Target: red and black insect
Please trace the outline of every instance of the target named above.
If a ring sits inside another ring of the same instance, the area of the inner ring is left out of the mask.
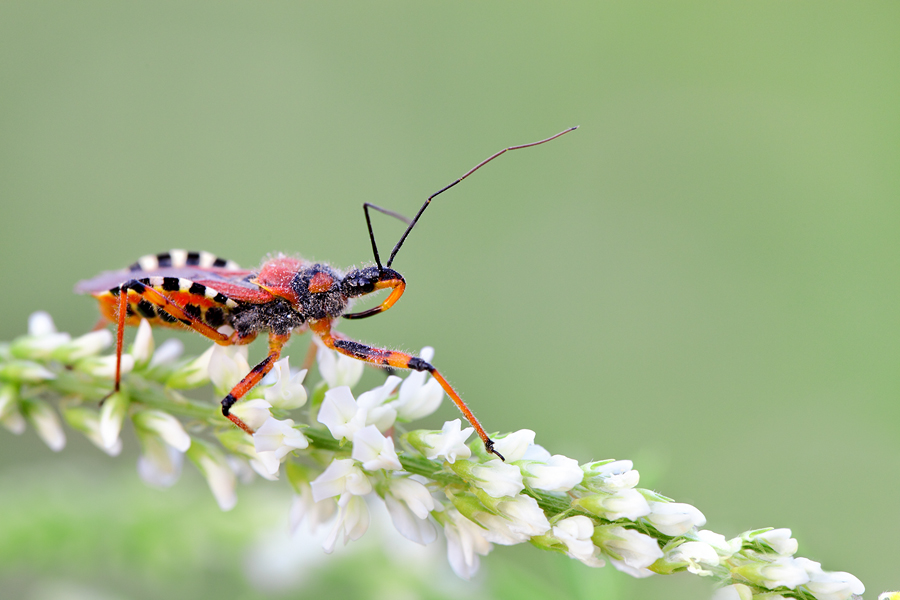
[[[390,268],[398,251],[433,198],[459,183],[478,169],[507,151],[539,145],[572,131],[574,127],[538,142],[505,148],[481,162],[458,179],[430,196],[411,220],[370,203],[363,205],[375,261],[375,266],[351,269],[346,275],[326,264],[309,262],[298,258],[279,256],[265,261],[259,269],[247,270],[209,253],[178,250],[143,257],[126,270],[105,273],[77,285],[76,292],[90,294],[99,300],[101,312],[106,319],[117,324],[117,365],[115,389],[119,390],[124,327],[147,319],[152,325],[191,329],[222,345],[249,344],[262,332],[268,332],[269,352],[222,400],[222,414],[250,435],[254,432],[229,410],[270,371],[291,335],[309,330],[328,347],[342,354],[379,366],[427,371],[437,380],[481,438],[487,451],[503,458],[494,448],[493,442],[457,392],[431,364],[410,354],[370,346],[347,338],[333,330],[336,318],[359,319],[383,312],[395,304],[405,290],[406,283],[401,274]],[[370,208],[408,222],[408,227],[394,247],[386,264],[381,263],[369,215]],[[351,300],[387,288],[391,292],[378,306],[359,312],[347,312]]]

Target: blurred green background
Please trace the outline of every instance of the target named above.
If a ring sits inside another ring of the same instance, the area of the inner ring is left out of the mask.
[[[404,350],[436,346],[436,361],[490,430],[535,429],[538,444],[579,459],[632,458],[646,486],[702,509],[711,529],[729,535],[754,527],[790,527],[800,542],[800,554],[861,577],[870,597],[899,586],[897,541],[900,537],[900,309],[900,3],[607,3],[460,2],[182,3],[3,2],[0,8],[0,340],[22,334],[32,310],[49,310],[61,329],[83,333],[97,320],[95,302],[71,293],[76,281],[173,247],[208,250],[252,267],[270,252],[296,253],[344,268],[372,260],[361,205],[366,200],[411,215],[426,197],[499,148],[534,141],[576,124],[582,129],[544,146],[506,155],[433,203],[393,264],[409,281],[405,298],[384,316],[341,326],[352,337]],[[317,572],[278,591],[254,580],[248,559],[259,554],[259,531],[281,531],[289,502],[285,485],[245,487],[235,513],[221,514],[194,472],[169,492],[146,489],[134,473],[135,440],[126,440],[126,458],[109,459],[72,434],[68,449],[55,456],[29,432],[19,439],[2,430],[0,445],[0,587],[20,598],[298,597],[345,587],[353,597],[446,597],[699,598],[709,591],[689,575],[637,581],[523,548],[496,548],[472,584],[441,575],[441,594],[410,580],[412,569],[348,549],[331,563],[304,549]],[[376,216],[375,230],[385,255],[403,226]],[[358,588],[341,568],[385,574],[383,585]],[[430,423],[458,416],[448,402]],[[206,344],[183,335],[193,351]]]

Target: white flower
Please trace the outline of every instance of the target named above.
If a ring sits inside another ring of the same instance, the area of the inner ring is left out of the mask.
[[[236,476],[225,457],[219,450],[206,443],[195,440],[186,454],[195,464],[207,480],[209,486],[221,510],[226,511],[233,509],[237,502],[236,489]]]
[[[110,456],[118,456],[122,449],[123,445],[120,438],[112,447],[106,447],[100,432],[100,422],[99,415],[96,411],[81,407],[70,407],[62,410],[63,415],[67,423],[73,428],[84,433],[87,438],[94,444]]]
[[[105,399],[100,411],[100,431],[101,439],[106,448],[110,448],[119,442],[119,435],[121,431],[123,422],[129,406],[129,398],[124,394],[120,392],[116,392]]]
[[[504,457],[507,462],[512,462],[520,460],[525,456],[526,452],[534,442],[535,432],[527,429],[523,429],[494,439],[494,447]]]
[[[485,537],[491,542],[503,545],[513,545],[526,541],[535,535],[542,535],[551,529],[550,523],[534,498],[528,496],[520,495],[513,498],[499,502],[496,508],[500,514],[480,513],[477,517],[478,522],[486,527]]]
[[[180,339],[172,338],[168,338],[155,350],[148,366],[152,369],[161,366],[171,364],[180,357],[183,352],[184,346]]]
[[[353,447],[351,457],[362,464],[363,468],[369,471],[376,471],[380,469],[387,469],[398,470],[402,468],[394,448],[393,439],[383,435],[375,425],[369,425],[356,431],[353,436]]]
[[[142,447],[142,452],[138,459],[137,468],[138,474],[146,483],[158,487],[169,487],[175,484],[180,476],[183,462],[184,452],[177,449],[168,443],[164,443],[160,437],[138,428],[136,432]]]
[[[328,348],[315,336],[313,340],[317,347],[317,362],[319,371],[322,378],[331,389],[342,386],[352,387],[356,385],[362,376],[364,365],[362,361],[340,354]]]
[[[201,355],[175,371],[170,375],[167,381],[168,385],[178,389],[198,387],[207,383],[210,377],[209,370],[210,365],[213,354],[219,346],[217,344],[213,344]]]
[[[209,378],[219,395],[223,395],[227,393],[243,379],[250,371],[248,360],[248,347],[235,345],[229,346],[223,346],[216,344],[213,348],[208,365]]]
[[[115,377],[117,360],[115,354],[100,357],[92,356],[81,360],[77,363],[76,368],[94,377],[100,378],[111,379]],[[133,370],[134,364],[134,358],[128,354],[121,355],[121,375],[123,376]]]
[[[28,316],[28,335],[37,337],[51,335],[57,333],[57,330],[50,314],[44,311],[37,311]]]
[[[38,311],[29,315],[28,335],[17,339],[12,345],[12,352],[15,356],[31,358],[48,358],[56,348],[68,342],[71,336],[67,333],[58,333],[50,315],[42,311]]]
[[[452,421],[445,422],[440,432],[413,432],[409,437],[411,443],[428,459],[434,459],[442,457],[452,464],[459,458],[465,459],[471,457],[471,449],[465,444],[466,440],[472,433],[474,429],[470,427],[462,430],[460,418]]]
[[[31,399],[21,404],[26,418],[32,423],[38,435],[52,451],[59,452],[65,447],[66,439],[59,417],[52,407],[42,400]]]
[[[778,554],[782,556],[790,556],[797,552],[798,548],[798,543],[796,539],[792,538],[792,531],[788,528],[779,528],[749,535],[749,541],[761,541]]]
[[[484,463],[471,467],[471,473],[474,478],[474,484],[483,490],[489,495],[495,498],[507,496],[516,496],[524,487],[522,475],[518,467],[504,462],[499,459],[492,459]]]
[[[178,419],[168,413],[158,410],[142,410],[136,412],[132,417],[135,427],[159,438],[167,444],[182,453],[186,452],[191,443],[191,439]]]
[[[650,514],[651,510],[650,506],[642,494],[635,489],[625,488],[612,493],[602,492],[581,498],[576,501],[577,505],[582,507],[593,514],[600,516],[612,521],[624,518],[633,521]]]
[[[465,517],[455,509],[451,508],[443,513],[447,518],[444,524],[444,533],[447,539],[448,559],[453,570],[459,577],[469,580],[479,569],[479,555],[484,556],[490,552],[491,545],[484,535],[485,530]]]
[[[294,427],[294,421],[290,419],[280,420],[270,417],[256,432],[253,436],[255,450],[270,474],[277,473],[281,462],[294,450],[308,448],[309,442],[301,431]]]
[[[713,572],[703,567],[716,567],[719,563],[719,557],[715,549],[710,545],[704,542],[695,541],[690,541],[681,544],[668,552],[666,556],[666,561],[672,563],[678,563],[687,564],[687,570],[692,573],[700,575],[711,575]]]
[[[636,577],[646,577],[653,573],[646,569],[664,555],[657,541],[651,537],[631,529],[626,529],[620,526],[606,526],[595,529],[595,540],[610,557],[615,568]]]
[[[8,430],[17,435],[23,433],[27,426],[19,408],[17,387],[13,384],[4,384],[0,389],[0,421]]]
[[[531,488],[555,492],[564,492],[570,490],[582,481],[584,473],[576,460],[560,455],[551,455],[541,445],[532,444],[527,450],[522,461],[529,461],[525,467],[525,481]]]
[[[351,496],[345,505],[341,505],[333,529],[323,542],[323,548],[325,552],[330,554],[334,549],[339,536],[342,532],[344,545],[350,540],[357,540],[364,534],[368,527],[369,521],[368,509],[364,499],[358,496]]]
[[[141,319],[130,354],[134,359],[136,364],[148,364],[153,353],[154,349],[154,342],[151,327],[149,323],[146,319]]]
[[[600,549],[596,547],[591,539],[594,531],[594,523],[587,517],[580,515],[559,520],[552,528],[552,534],[567,546],[567,555],[578,560],[591,567],[601,567],[606,564],[600,554]]]
[[[90,332],[75,339],[60,345],[53,350],[52,357],[57,360],[64,362],[70,362],[98,354],[103,349],[109,346],[113,340],[113,335],[109,330],[105,329]]]
[[[734,584],[716,590],[711,600],[752,600],[753,595],[751,589],[747,586],[743,584]]]
[[[264,392],[265,399],[274,407],[287,410],[299,408],[307,403],[307,393],[302,384],[307,373],[306,368],[292,375],[289,366],[289,358],[285,357],[275,363],[272,369],[263,381],[264,385],[272,382]]]
[[[771,589],[783,586],[792,589],[809,582],[810,578],[802,563],[790,556],[780,556],[772,562],[753,562],[734,568],[733,571],[753,583]]]
[[[704,525],[706,521],[705,516],[697,509],[689,504],[679,503],[650,502],[651,513],[644,518],[663,534],[673,536],[679,536],[684,534],[694,527]]]
[[[349,387],[341,386],[327,390],[316,419],[328,428],[334,438],[340,440],[346,438],[351,440],[355,432],[365,426],[366,412],[360,410],[356,401],[353,397]]]
[[[592,485],[604,491],[614,492],[620,489],[634,488],[639,483],[639,472],[633,469],[633,463],[629,460],[622,460],[618,461],[608,462],[601,461],[587,464],[582,467],[585,472],[585,483],[589,480]]]
[[[438,381],[433,378],[425,371],[413,371],[406,378],[400,386],[398,399],[390,404],[396,410],[399,418],[406,421],[410,421],[422,418],[431,414],[437,410],[444,396],[444,392]],[[426,347],[421,350],[419,357],[428,362],[433,362],[434,348]]]
[[[372,484],[353,459],[334,459],[330,465],[316,479],[311,482],[311,486],[314,500],[318,502],[330,497],[339,496],[338,502],[340,506],[345,506],[352,496],[360,496],[372,492]]]
[[[268,419],[273,418],[270,409],[272,406],[268,401],[257,398],[255,399],[245,400],[235,403],[229,411],[239,418],[251,429],[255,431],[261,427]]]
[[[385,405],[385,401],[395,390],[401,379],[395,376],[388,376],[383,385],[361,394],[357,399],[357,403],[360,409],[366,413],[365,421],[366,425],[373,424],[382,432],[388,430],[393,424],[397,415],[396,410],[389,405]]]
[[[389,490],[384,499],[393,523],[400,533],[406,538],[423,545],[433,542],[437,537],[436,529],[429,519],[430,512],[435,509],[434,500],[428,490],[423,484],[405,477],[399,477],[391,480]]]
[[[804,558],[796,558],[794,564],[799,564],[806,572],[811,580],[804,586],[819,600],[848,600],[853,594],[862,595],[865,591],[865,587],[859,579],[847,572],[826,572],[821,569],[820,563]]]
[[[312,490],[308,483],[303,483],[298,486],[298,494],[294,496],[289,516],[290,522],[290,532],[295,534],[301,523],[305,520],[311,533],[315,533],[320,526],[328,522],[334,515],[338,507],[336,502],[330,498],[318,502],[314,501]]]
[[[742,541],[740,537],[736,537],[729,540],[722,535],[709,530],[701,530],[695,533],[697,539],[708,544],[716,550],[717,554],[720,558],[729,558],[733,555],[741,550],[742,545]]]

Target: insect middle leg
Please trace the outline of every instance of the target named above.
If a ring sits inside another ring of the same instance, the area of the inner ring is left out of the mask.
[[[247,374],[225,397],[221,402],[223,415],[251,436],[256,432],[238,417],[230,412],[231,407],[253,388],[269,372],[280,357],[283,346],[290,339],[290,335],[278,335],[270,332],[269,339],[269,354]]]
[[[464,416],[473,427],[483,442],[487,452],[505,460],[503,456],[494,448],[494,444],[478,420],[459,395],[444,377],[431,364],[420,358],[406,353],[373,347],[347,338],[330,330],[330,323],[326,319],[311,324],[311,329],[322,341],[326,346],[340,353],[353,358],[384,367],[398,368],[429,372],[438,382]]]

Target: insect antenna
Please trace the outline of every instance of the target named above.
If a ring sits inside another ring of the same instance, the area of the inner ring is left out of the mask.
[[[385,266],[390,267],[397,253],[422,214],[434,198],[444,192],[461,182],[480,168],[501,155],[508,151],[531,147],[546,143],[578,128],[578,126],[574,126],[552,136],[542,140],[526,144],[506,148],[499,151],[478,164],[456,180],[428,197],[415,216],[409,224],[407,228],[393,249]],[[376,262],[378,262],[377,250],[375,250]],[[372,239],[374,249],[374,236]],[[379,268],[381,268],[380,261]]]
[[[381,263],[369,214],[369,207],[389,216],[399,219],[408,225],[411,225],[412,221],[406,217],[398,213],[391,211],[367,202],[363,204],[366,221],[374,255],[375,261],[379,269],[379,272],[383,271],[383,267]]]

